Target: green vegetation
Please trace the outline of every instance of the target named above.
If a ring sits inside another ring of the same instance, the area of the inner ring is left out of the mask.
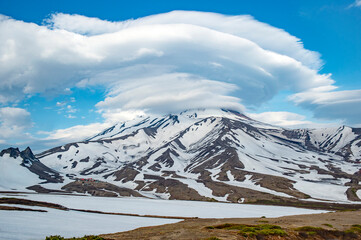
[[[321,224],[328,227],[333,228],[333,225],[326,223],[325,224]]]
[[[310,236],[316,235],[318,233],[314,231],[311,231],[306,233]]]
[[[311,196],[307,194],[304,194],[304,198],[307,199],[311,198]]]
[[[328,231],[323,229],[324,228],[317,227],[307,226],[303,226],[305,227],[300,227],[295,229],[295,230],[300,232],[303,234],[299,234],[304,237],[313,236],[318,234],[322,231]]]
[[[66,238],[56,235],[58,236],[50,236],[46,237],[46,239],[44,240],[104,240],[104,238],[97,236],[89,235],[91,236],[86,236],[78,238],[72,237],[74,238]]]
[[[46,239],[44,240],[64,240],[64,238],[60,236],[56,235],[58,236],[52,236],[46,237]]]
[[[280,226],[267,224],[252,225],[236,224],[230,224],[226,223],[221,225],[215,226],[210,226],[206,228],[209,229],[218,229],[235,230],[239,230],[239,234],[240,234],[246,237],[251,237],[260,235],[267,236],[269,235],[284,236],[286,235],[286,233]]]
[[[281,227],[275,225],[263,224],[264,225],[250,226],[245,226],[241,229],[239,233],[244,236],[249,236],[266,235],[264,236],[273,235],[282,236],[286,235],[286,232],[285,231],[281,229]]]
[[[205,201],[212,202],[217,202],[219,201],[214,198],[207,198],[207,200]]]
[[[361,225],[352,225],[352,227],[348,230],[344,231],[334,230],[329,230],[318,227],[307,226],[294,229],[294,230],[299,231],[299,236],[306,238],[309,236],[317,235],[322,238],[325,239],[330,239],[335,237],[338,239],[348,239],[359,238],[359,237],[361,233]],[[334,227],[330,224],[322,224],[329,227]]]
[[[268,223],[270,221],[264,220],[259,220],[256,222],[263,223]]]
[[[279,199],[258,199],[256,200],[247,202],[250,204],[270,205],[279,206],[288,206],[304,208],[313,209],[335,210],[338,211],[355,211],[359,209],[361,209],[361,205],[357,204],[342,204],[334,203],[314,202],[292,201],[283,200]]]
[[[305,227],[300,227],[295,229],[296,231],[311,232],[311,231],[316,232],[321,230],[325,230],[323,228],[317,227],[307,226],[303,226]]]
[[[355,225],[351,225],[353,226],[348,230],[345,232],[354,233],[361,233],[361,225],[357,225],[359,224]]]

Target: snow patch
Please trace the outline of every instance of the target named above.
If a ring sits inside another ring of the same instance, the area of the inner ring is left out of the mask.
[[[0,157],[0,190],[13,190],[30,191],[25,188],[29,186],[35,185],[42,181],[37,175],[32,173],[26,168],[20,165],[22,162],[22,158],[18,157],[19,158],[11,158],[8,154],[4,154],[3,157]]]

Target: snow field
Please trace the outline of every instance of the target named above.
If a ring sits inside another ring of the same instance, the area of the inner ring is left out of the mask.
[[[178,222],[179,220],[171,219],[151,218],[113,215],[97,214],[72,211],[64,211],[46,208],[34,207],[34,209],[43,209],[49,212],[35,212],[13,211],[1,211],[0,218],[0,239],[13,240],[41,240],[50,235],[60,235],[64,237],[81,237],[85,235],[94,235],[132,230],[140,227],[160,225]]]
[[[171,216],[209,218],[238,218],[259,217],[263,216],[270,217],[277,217],[291,215],[321,213],[327,211],[305,209],[288,207],[241,204],[209,202],[193,201],[169,200],[152,199],[127,197],[115,198],[84,196],[41,194],[28,194],[24,196],[20,196],[20,198],[25,198],[30,200],[50,202],[59,204],[69,208],[92,210],[107,212],[127,213],[145,215]]]
[[[0,190],[5,190],[5,191],[10,189],[15,190],[29,191],[25,187],[37,184],[41,181],[37,175],[32,173],[26,168],[20,165],[22,163],[22,159],[19,157],[15,159],[9,156],[9,154],[4,154],[4,156],[0,158]]]

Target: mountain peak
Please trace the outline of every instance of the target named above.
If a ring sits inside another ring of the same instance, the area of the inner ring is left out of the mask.
[[[24,151],[21,152],[21,156],[24,160],[25,159],[35,160],[36,158],[31,149],[29,148],[31,147],[27,147]]]
[[[24,159],[35,160],[37,160],[30,147],[28,146],[25,150],[21,151],[17,148],[9,147],[11,148],[4,149],[1,151],[0,156],[1,157],[5,154],[9,154],[10,157],[15,158],[19,157],[19,156]]]
[[[11,147],[10,148],[4,149],[1,151],[0,156],[1,158],[4,154],[8,154],[11,156],[9,157],[16,158],[21,155],[19,148],[15,148]]]

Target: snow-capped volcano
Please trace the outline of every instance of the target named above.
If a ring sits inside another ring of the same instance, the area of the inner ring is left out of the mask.
[[[64,176],[65,182],[57,184],[67,190],[78,191],[69,181],[79,178],[92,178],[133,191],[131,195],[135,196],[135,192],[145,196],[175,199],[214,200],[238,202],[243,201],[253,201],[258,199],[293,198],[305,199],[310,198],[340,201],[359,201],[357,189],[361,189],[359,182],[361,175],[361,130],[344,126],[339,128],[321,129],[302,129],[290,130],[262,123],[251,119],[242,114],[233,111],[218,109],[220,110],[192,110],[165,116],[143,116],[131,121],[119,123],[82,142],[72,143],[43,152],[36,156],[42,163]]]

